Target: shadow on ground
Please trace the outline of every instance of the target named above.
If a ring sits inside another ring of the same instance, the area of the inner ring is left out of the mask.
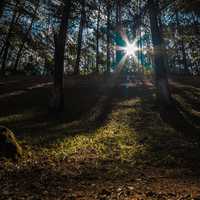
[[[5,120],[5,124],[18,132],[19,137],[35,147],[35,151],[17,164],[6,163],[1,170],[1,179],[3,183],[0,187],[4,200],[13,195],[21,197],[32,196],[39,199],[85,199],[121,199],[137,197],[139,199],[191,199],[199,192],[200,185],[199,181],[200,171],[200,149],[197,141],[198,137],[196,124],[191,123],[182,111],[186,109],[182,103],[180,108],[178,102],[171,111],[161,113],[155,102],[155,94],[154,87],[150,84],[144,84],[144,82],[132,80],[132,83],[119,85],[110,92],[104,92],[95,87],[90,90],[86,87],[82,88],[72,88],[66,91],[66,99],[70,102],[66,110],[66,114],[59,119],[48,117],[44,110],[39,110],[45,105],[45,100],[40,108],[36,106],[37,112],[24,119],[19,118],[8,120],[1,115],[0,120]],[[25,106],[23,112],[29,111],[29,106],[38,104],[33,101],[38,94],[30,94],[29,100]],[[31,155],[43,148],[47,148],[38,156]],[[19,97],[16,103],[23,99],[28,98],[28,95]],[[15,112],[11,110],[10,114],[21,114],[18,106],[19,111]],[[52,145],[55,151],[59,151],[59,156],[52,149]],[[177,90],[173,89],[174,94],[178,94]],[[39,92],[46,97],[45,92]],[[26,141],[27,134],[30,138]],[[49,155],[49,151],[54,152]],[[69,116],[71,112],[73,117]]]
[[[103,87],[95,80],[86,80],[80,80],[66,81],[65,96],[65,108],[63,113],[59,115],[50,114],[48,111],[48,104],[51,92],[51,87],[48,85],[43,87],[35,88],[35,84],[39,82],[42,83],[42,80],[38,79],[29,81],[26,79],[21,81],[18,86],[15,85],[16,81],[8,81],[1,86],[2,91],[6,91],[6,87],[10,86],[6,97],[2,95],[0,99],[1,108],[0,117],[0,124],[8,127],[13,130],[19,139],[32,140],[28,141],[29,145],[43,145],[44,147],[56,142],[57,140],[68,136],[72,136],[82,132],[91,132],[103,123],[106,117],[109,112],[112,95],[112,90]],[[9,95],[19,91],[24,91],[18,94],[9,96]],[[27,87],[34,88],[27,90]],[[48,82],[48,79],[43,81]]]

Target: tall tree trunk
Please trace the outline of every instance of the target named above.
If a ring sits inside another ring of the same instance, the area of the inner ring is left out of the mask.
[[[199,42],[200,36],[200,32],[198,18],[195,17],[195,12],[192,12],[192,20],[194,28],[194,35],[196,39],[196,47],[199,51],[200,49],[200,40]],[[199,76],[199,66],[197,62],[195,65],[195,70],[193,67],[193,72],[196,71]]]
[[[2,48],[0,53],[0,57],[2,56],[2,62],[1,71],[0,73],[3,77],[5,73],[5,71],[6,63],[9,50],[10,46],[10,39],[12,34],[13,28],[13,26],[17,23],[20,16],[20,14],[17,15],[17,8],[19,4],[19,1],[17,1],[15,5],[15,7],[13,13],[12,19],[10,24],[8,32],[6,36],[5,42]],[[3,54],[3,56],[1,55]]]
[[[109,73],[110,75],[110,70],[111,66],[110,66],[111,64],[110,59],[111,61],[110,56],[110,21],[111,13],[110,8],[111,10],[110,2],[108,2],[107,5],[107,70],[106,70],[108,75]]]
[[[98,12],[97,20],[96,35],[96,71],[98,74],[99,70],[99,33],[100,19],[100,5],[99,3]]]
[[[30,24],[28,29],[25,34],[24,39],[23,37],[22,42],[20,46],[17,54],[16,59],[14,66],[14,69],[12,70],[17,71],[18,64],[22,54],[22,52],[26,43],[26,40],[29,34],[32,29],[32,27],[34,20],[36,16],[37,11],[39,7],[39,1],[37,1],[37,4],[34,10],[33,16]]]
[[[81,53],[82,43],[83,31],[85,23],[85,0],[82,0],[81,5],[82,3],[81,16],[79,28],[78,38],[77,49],[77,55],[76,62],[74,70],[74,74],[76,75],[80,74],[80,63]]]
[[[179,57],[177,44],[176,35],[176,30],[175,32],[176,28],[174,24],[171,28],[172,36],[172,40],[174,44],[173,43],[173,47],[176,53],[172,56],[173,58],[173,60],[171,62],[171,66],[170,71],[171,73],[175,73],[179,72],[179,67],[177,68],[176,56],[179,61]]]
[[[162,104],[160,105],[166,106],[171,105],[171,94],[169,89],[167,73],[167,69],[165,59],[165,55],[166,53],[164,47],[162,33],[159,26],[159,8],[157,0],[149,0],[149,5],[150,23],[151,29],[152,39],[154,50],[154,63],[155,73],[155,77],[157,92],[157,100]]]
[[[17,2],[14,9],[12,17],[8,31],[7,35],[6,36],[5,42],[2,48],[1,47],[0,56],[1,57],[3,53],[7,43],[8,43],[8,41],[10,37],[11,33],[13,29],[13,26],[15,22],[17,14],[16,10],[18,5],[18,2]]]
[[[6,2],[5,0],[1,0],[0,3],[0,19],[3,14],[4,9]]]
[[[116,6],[116,31],[115,35],[116,47],[116,57],[115,64],[116,70],[118,66],[119,68],[119,63],[120,64],[121,64],[121,60],[122,60],[124,56],[124,52],[117,48],[120,47],[125,47],[126,44],[122,36],[123,32],[122,27],[122,0],[117,0],[116,3],[117,3]],[[118,67],[118,71],[119,69]]]
[[[64,80],[63,82],[64,76],[64,56],[66,41],[67,37],[68,21],[70,13],[71,4],[71,0],[65,0],[65,4],[63,10],[62,16],[61,18],[60,29],[58,35],[55,36],[55,55],[54,77],[53,96],[50,103],[50,108],[55,112],[62,112],[64,108],[64,90],[63,92],[64,84],[63,86]]]
[[[122,5],[122,0],[117,0],[116,3],[117,3],[116,6],[116,23],[117,25],[121,25],[122,23],[122,15],[121,11]]]
[[[189,71],[187,61],[185,47],[183,35],[183,29],[182,29],[180,24],[179,15],[178,11],[177,10],[175,14],[176,16],[176,22],[178,34],[180,35],[181,39],[181,50],[183,58],[184,73],[187,74],[189,74]]]
[[[200,25],[198,21],[199,20],[195,18],[195,14],[196,13],[192,12],[192,18],[194,29],[196,35],[195,35],[199,40],[200,36],[200,32],[199,25]]]
[[[11,33],[13,29],[14,24],[18,21],[17,19],[19,18],[19,14],[17,18],[17,8],[19,4],[19,1],[16,1],[16,3],[14,7],[13,12],[12,18],[10,24],[7,35],[6,36],[5,43],[4,43],[2,48],[0,52],[0,57],[2,56],[2,52],[3,53],[6,46],[6,44],[10,37]]]

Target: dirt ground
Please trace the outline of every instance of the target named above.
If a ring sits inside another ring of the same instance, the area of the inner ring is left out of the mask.
[[[108,80],[104,78],[89,79],[85,78],[65,79],[65,111],[59,116],[48,113],[48,102],[50,97],[52,84],[51,79],[39,77],[27,77],[0,81],[0,124],[8,127],[15,133],[24,151],[23,158],[16,162],[5,160],[0,160],[0,199],[30,199],[34,200],[38,199],[95,200],[119,199],[128,200],[151,200],[155,199],[200,200],[200,93],[200,79],[188,77],[182,78],[174,77],[170,78],[170,87],[173,94],[174,107],[166,111],[161,110],[155,100],[155,89],[153,83],[149,80],[131,79],[118,82],[113,88]]]

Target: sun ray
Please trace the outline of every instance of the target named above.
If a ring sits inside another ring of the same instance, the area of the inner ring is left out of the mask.
[[[120,34],[124,41],[125,41],[125,45],[123,46],[116,46],[116,51],[120,51],[123,52],[124,56],[122,57],[120,62],[117,65],[116,72],[120,72],[122,70],[127,59],[132,59],[134,63],[140,66],[141,69],[143,66],[143,64],[139,61],[139,57],[138,56],[140,51],[141,51],[145,54],[150,51],[150,48],[146,48],[144,47],[142,48],[138,46],[138,41],[140,40],[139,36],[135,38],[132,42],[128,39],[128,37],[124,32],[120,31]]]

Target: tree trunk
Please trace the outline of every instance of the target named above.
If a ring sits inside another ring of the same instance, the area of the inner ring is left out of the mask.
[[[4,8],[6,3],[5,0],[1,0],[0,3],[0,19],[3,14]]]
[[[99,70],[99,33],[100,19],[100,5],[99,3],[98,12],[97,21],[96,36],[96,71],[98,74]]]
[[[26,38],[27,38],[29,34],[32,29],[33,21],[34,23],[35,16],[39,7],[39,1],[37,1],[37,4],[34,10],[33,16],[29,27],[23,39],[17,54],[16,60],[14,65],[14,69],[13,69],[16,73],[18,65],[18,64],[22,54],[22,52],[26,43]]]
[[[117,0],[116,4],[117,2],[116,7],[116,24],[117,24],[121,25],[122,23],[122,17],[121,10],[122,6],[121,3],[122,5],[122,0]]]
[[[6,44],[10,37],[11,33],[13,29],[13,25],[17,22],[18,17],[19,19],[19,14],[17,18],[17,8],[19,4],[19,1],[16,1],[15,8],[13,9],[13,13],[12,17],[8,31],[7,35],[6,36],[5,42],[0,52],[0,58],[2,56],[2,52],[3,53],[6,46]]]
[[[110,64],[111,66],[110,57],[110,21],[111,13],[110,11],[111,7],[109,2],[108,1],[107,10],[107,70],[106,70],[108,75],[109,73],[110,75],[110,66],[111,68]]]
[[[149,5],[150,23],[151,29],[152,39],[154,50],[154,62],[155,74],[155,78],[157,90],[157,99],[163,106],[167,106],[171,105],[171,94],[169,89],[167,73],[167,69],[165,59],[165,55],[166,53],[164,48],[164,44],[162,36],[162,33],[159,27],[159,9],[157,0],[149,0]]]
[[[10,46],[10,40],[12,33],[14,24],[16,24],[17,23],[20,16],[19,14],[17,17],[17,7],[19,3],[18,0],[15,5],[14,11],[11,22],[9,28],[8,32],[6,36],[5,42],[2,48],[0,53],[0,57],[2,56],[2,62],[1,71],[0,73],[3,77],[5,73],[5,71],[6,63],[9,50]],[[3,54],[3,56],[1,55]]]
[[[124,52],[118,49],[118,47],[125,47],[126,44],[125,43],[124,39],[123,39],[121,34],[122,32],[122,0],[117,0],[116,9],[116,32],[115,36],[116,48],[116,55],[115,66],[115,70],[116,70],[124,56]]]
[[[82,0],[81,5],[82,3],[81,16],[79,28],[78,38],[77,49],[77,55],[76,62],[74,70],[74,74],[77,75],[81,74],[80,73],[80,61],[81,55],[82,41],[83,31],[85,23],[85,0]]]
[[[181,26],[180,24],[179,15],[177,11],[176,10],[175,16],[176,14],[176,21],[178,34],[181,36],[181,50],[183,58],[184,73],[187,74],[189,74],[189,71],[187,61],[185,49],[185,47],[183,35],[183,29],[179,26]]]
[[[62,112],[64,108],[64,90],[63,92],[64,85],[63,87],[64,80],[63,82],[64,76],[64,55],[66,42],[67,34],[68,20],[70,12],[71,4],[71,0],[66,0],[61,19],[60,28],[58,35],[55,36],[55,53],[54,57],[55,61],[54,72],[54,81],[53,92],[53,96],[51,100],[50,105],[51,110],[58,113],[58,112]]]

